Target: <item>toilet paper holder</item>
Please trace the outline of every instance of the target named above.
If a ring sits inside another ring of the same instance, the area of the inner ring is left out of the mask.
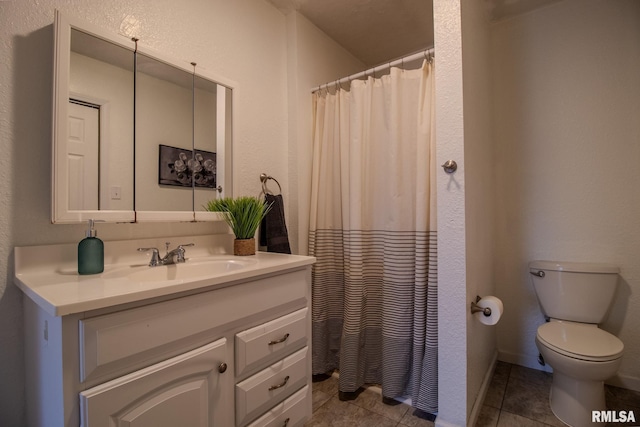
[[[487,307],[482,307],[477,304],[481,299],[481,297],[477,295],[475,302],[473,300],[471,303],[471,313],[473,314],[478,312],[482,312],[484,316],[489,317],[492,313],[491,308]]]

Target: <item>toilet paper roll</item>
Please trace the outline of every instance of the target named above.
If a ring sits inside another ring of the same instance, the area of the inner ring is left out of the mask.
[[[473,313],[477,320],[486,325],[495,325],[500,319],[502,315],[503,311],[503,305],[502,301],[498,298],[494,296],[485,296],[478,301],[477,304],[479,307],[491,309],[491,313],[489,316],[485,316],[483,312],[479,312]]]

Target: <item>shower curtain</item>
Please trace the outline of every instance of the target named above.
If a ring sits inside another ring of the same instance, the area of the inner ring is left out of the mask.
[[[437,412],[437,289],[434,108],[434,65],[426,60],[420,70],[392,68],[387,76],[352,81],[350,90],[338,89],[335,94],[314,92],[314,130],[309,248],[311,255],[317,257],[312,273],[313,374],[319,374],[339,369],[339,391],[353,392],[365,384],[380,384],[385,398],[410,397],[414,407],[432,413]]]

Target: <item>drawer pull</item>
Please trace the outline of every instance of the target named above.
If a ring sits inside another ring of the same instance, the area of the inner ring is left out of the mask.
[[[218,366],[218,370],[221,374],[222,373],[226,372],[227,368],[227,364],[223,362]]]
[[[283,425],[281,426],[286,427],[287,427],[290,420],[290,418],[286,418],[288,419],[285,419]]]
[[[286,376],[283,382],[277,385],[274,385],[270,386],[268,390],[271,391],[278,389],[285,386],[288,383],[289,377],[290,376]]]
[[[273,345],[285,342],[288,338],[290,334],[288,333],[281,338],[282,339],[274,340],[269,342],[268,345]]]

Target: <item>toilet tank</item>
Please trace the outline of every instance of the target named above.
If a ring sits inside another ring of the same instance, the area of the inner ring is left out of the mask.
[[[556,319],[587,323],[599,324],[605,319],[616,290],[619,270],[617,266],[609,264],[547,261],[534,261],[529,263],[530,278],[543,312],[546,316]]]

